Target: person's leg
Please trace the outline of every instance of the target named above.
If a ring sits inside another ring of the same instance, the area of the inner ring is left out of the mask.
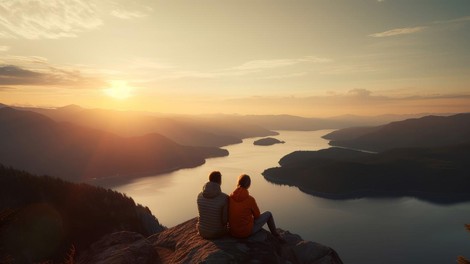
[[[265,223],[266,225],[266,222],[269,228],[269,229],[273,235],[278,236],[277,229],[275,224],[274,219],[271,212],[267,211],[265,212],[264,212],[256,219],[255,219],[253,228],[252,233],[253,234],[261,230]]]
[[[264,225],[265,224],[272,218],[272,214],[268,211],[264,212],[258,217],[258,218],[254,220],[254,226],[253,224],[252,234],[253,234],[261,230]]]
[[[255,219],[253,228],[252,233],[253,234],[261,230],[264,224],[268,223],[267,224],[273,236],[277,238],[281,243],[286,243],[286,242],[280,235],[277,231],[273,216],[272,216],[271,212],[267,211],[263,213],[262,213],[259,218]]]

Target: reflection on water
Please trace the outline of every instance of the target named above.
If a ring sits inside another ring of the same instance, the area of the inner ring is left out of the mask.
[[[280,158],[295,150],[316,150],[329,147],[328,142],[320,137],[330,131],[324,130],[314,132],[280,131],[280,135],[275,137],[287,143],[268,146],[256,146],[252,144],[257,138],[249,139],[240,144],[225,147],[231,154],[227,157],[209,159],[203,166],[157,176],[141,178],[127,184],[113,188],[134,198],[136,202],[148,206],[163,225],[172,226],[197,216],[196,198],[211,171],[220,170],[223,176],[222,190],[228,194],[233,191],[238,176],[243,173],[249,174],[252,179],[251,193],[257,200],[260,210],[269,210],[273,212],[278,226],[299,234],[305,239],[319,242],[332,247],[338,252],[345,263],[454,263],[458,255],[470,255],[470,238],[464,229],[463,225],[470,222],[470,203],[443,206],[427,203],[413,198],[381,199],[331,200],[311,196],[300,191],[296,187],[280,186],[269,183],[260,174],[267,168],[277,166]]]

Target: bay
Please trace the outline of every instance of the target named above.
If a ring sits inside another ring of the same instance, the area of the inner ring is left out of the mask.
[[[457,255],[464,255],[470,258],[470,235],[464,230],[464,223],[470,223],[470,203],[443,205],[434,204],[409,197],[377,199],[328,200],[303,193],[298,188],[273,184],[265,180],[261,173],[268,168],[278,166],[278,161],[284,156],[296,150],[317,150],[329,147],[328,141],[320,137],[332,131],[330,130],[318,131],[277,131],[281,134],[275,137],[286,143],[269,146],[256,146],[252,143],[259,138],[246,139],[242,143],[225,147],[230,152],[229,156],[210,159],[203,165],[195,168],[179,170],[171,173],[140,178],[123,185],[112,187],[116,190],[125,193],[139,203],[149,207],[163,225],[170,227],[197,216],[196,198],[211,171],[218,170],[223,174],[222,190],[229,195],[234,189],[239,175],[245,173],[252,177],[252,185],[249,190],[251,195],[256,199],[261,211],[268,210],[272,212],[279,227],[301,235],[304,239],[318,242],[334,248],[345,263],[357,264],[380,263],[455,263]]]

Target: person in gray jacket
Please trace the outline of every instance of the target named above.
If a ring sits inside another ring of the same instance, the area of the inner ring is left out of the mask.
[[[197,201],[199,216],[197,226],[197,230],[202,237],[206,239],[211,239],[220,237],[224,235],[228,232],[227,226],[228,218],[228,195],[221,191],[222,174],[218,171],[213,171],[209,176],[209,181],[203,187],[202,192],[198,194]]]

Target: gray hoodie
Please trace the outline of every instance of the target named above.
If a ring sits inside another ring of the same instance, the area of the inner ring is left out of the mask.
[[[201,236],[205,238],[215,238],[223,236],[227,232],[228,200],[228,196],[224,193],[221,192],[220,184],[213,182],[207,182],[204,186],[202,192],[198,194],[197,201],[199,216],[197,227],[198,231]]]

